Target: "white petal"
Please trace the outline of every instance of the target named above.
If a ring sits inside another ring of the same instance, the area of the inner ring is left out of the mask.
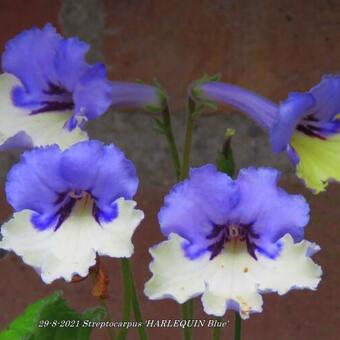
[[[257,266],[256,262],[249,254],[244,243],[227,243],[224,251],[212,260],[210,264],[212,273],[207,279],[207,287],[205,292],[202,297],[203,306],[206,313],[218,316],[224,315],[227,309],[232,309],[238,311],[243,319],[248,318],[250,313],[262,311],[262,298],[258,291],[256,283],[249,274],[253,268]]]
[[[207,270],[209,262],[209,257],[208,255],[196,260],[191,260],[185,257],[181,244],[184,240],[179,236],[175,234],[170,234],[169,239],[150,249],[150,252],[154,260],[150,263],[150,270],[153,274],[152,278],[145,284],[145,294],[151,299],[171,298],[175,300],[179,303],[183,303],[189,299],[202,293],[205,289],[205,277],[208,275]]]
[[[228,309],[237,310],[243,319],[248,318],[251,313],[262,311],[263,302],[260,291],[277,291],[280,295],[293,288],[306,288],[315,289],[320,280],[321,270],[309,257],[319,249],[315,244],[305,241],[295,245],[289,234],[282,238],[283,248],[279,257],[273,260],[257,253],[258,261],[249,254],[245,243],[227,243],[224,250],[210,262],[208,255],[194,260],[187,259],[183,251],[181,245],[184,240],[177,235],[172,234],[169,240],[162,243],[150,250],[154,261],[150,263],[150,269],[153,274],[152,278],[145,284],[145,294],[152,299],[158,299],[170,297],[181,303],[203,292],[202,301],[205,312],[216,316],[223,316]]]
[[[29,116],[29,111],[17,107],[12,103],[11,96],[11,91],[14,86],[22,86],[19,80],[13,76],[5,73],[0,75],[0,145],[4,144],[7,140],[21,132],[25,132],[31,139],[34,146],[38,146],[54,144],[58,144],[63,149],[79,141],[88,139],[88,135],[78,127],[71,131],[64,128],[64,125],[71,115],[71,112],[48,112]]]
[[[49,283],[61,277],[70,282],[74,274],[86,276],[91,266],[95,264],[96,253],[113,257],[130,257],[133,252],[133,245],[130,238],[144,216],[143,212],[134,208],[136,204],[134,201],[126,201],[120,198],[117,202],[119,214],[117,218],[110,223],[99,225],[95,221],[90,212],[90,205],[85,207],[83,201],[78,202],[69,216],[57,231],[50,229],[43,231],[38,231],[31,225],[30,220],[31,213],[27,211],[14,214],[14,218],[1,227],[3,238],[0,242],[0,248],[14,251],[17,255],[22,256],[24,262],[34,267],[39,271],[44,282]]]
[[[315,290],[321,279],[322,271],[320,266],[314,263],[310,256],[317,252],[321,248],[315,244],[304,240],[299,243],[295,244],[291,236],[288,234],[281,239],[283,246],[281,253],[277,259],[273,260],[269,259],[261,254],[257,254],[259,266],[258,265],[252,274],[259,283],[259,289],[266,291],[274,291],[281,295],[286,293],[292,289],[302,289],[306,288]]]

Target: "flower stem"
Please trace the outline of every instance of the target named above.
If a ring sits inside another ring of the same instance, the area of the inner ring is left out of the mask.
[[[130,264],[128,259],[126,259],[126,266],[129,272],[131,292],[131,300],[134,313],[136,321],[141,324],[141,326],[136,328],[138,332],[141,340],[147,340],[148,338],[143,319],[137,295],[135,286],[132,272]]]
[[[214,326],[213,333],[213,340],[220,340],[221,332],[221,327],[217,326],[215,328]],[[222,317],[218,317],[216,318],[217,322],[219,322],[223,321],[223,318]]]
[[[131,284],[129,266],[128,259],[122,257],[121,264],[123,283],[123,290],[124,302],[123,309],[122,322],[126,322],[130,320],[131,308]],[[117,340],[125,340],[126,336],[127,336],[128,328],[124,327],[122,327],[118,334]]]
[[[188,103],[188,111],[186,127],[185,138],[183,150],[182,166],[180,179],[183,180],[188,176],[189,169],[190,165],[190,155],[192,138],[192,134],[194,126],[195,117],[196,117],[195,113],[196,109],[196,104],[194,100],[189,96]]]
[[[180,179],[183,180],[188,176],[190,164],[190,154],[191,150],[192,134],[194,126],[194,122],[196,117],[196,104],[194,100],[189,96],[188,101],[188,110],[186,128],[183,150],[182,166],[181,168]],[[189,320],[193,319],[194,307],[193,300],[189,300],[181,306],[182,314],[182,320]],[[192,340],[192,332],[191,328],[184,327],[183,330],[183,336],[184,340]]]
[[[104,321],[110,321],[108,322],[112,323],[112,319],[110,311],[105,299],[99,297],[99,300],[101,305],[104,309],[106,313],[106,320]],[[113,327],[107,327],[107,331],[110,339],[113,340],[115,340],[116,339],[115,332]]]
[[[235,312],[235,318],[234,335],[234,340],[241,340],[241,318],[238,312]]]
[[[190,319],[189,315],[190,311],[189,310],[189,306],[188,302],[181,304],[181,314],[182,320],[188,320]],[[183,330],[183,340],[191,340],[191,329],[188,327],[184,327]]]
[[[181,168],[179,155],[172,129],[171,118],[168,102],[166,101],[163,108],[162,113],[163,123],[165,128],[164,131],[165,136],[167,140],[169,149],[171,156],[177,180],[179,181]]]

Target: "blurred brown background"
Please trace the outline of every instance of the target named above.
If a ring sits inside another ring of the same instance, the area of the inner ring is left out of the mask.
[[[102,0],[0,0],[0,52],[6,41],[22,30],[52,22],[65,36],[76,35],[92,45],[89,61],[105,61],[111,80],[142,80],[150,83],[155,76],[168,91],[174,115],[174,125],[178,141],[182,141],[187,88],[190,83],[204,74],[222,73],[222,80],[246,87],[277,101],[286,98],[288,92],[308,89],[319,81],[323,74],[340,72],[340,0]],[[224,107],[217,112],[204,115],[198,122],[193,140],[192,165],[214,162],[226,127],[234,127],[237,131],[234,143],[237,165],[241,167],[252,165],[271,165],[280,168],[285,174],[283,185],[293,192],[303,192],[312,206],[312,221],[307,233],[307,238],[321,244],[322,250],[315,260],[324,266],[324,278],[317,292],[293,292],[283,297],[271,295],[265,298],[264,313],[252,317],[245,324],[245,339],[284,340],[307,339],[334,340],[339,338],[339,243],[336,237],[339,233],[340,223],[338,208],[340,201],[340,185],[332,185],[327,192],[317,196],[309,194],[293,175],[292,168],[285,155],[275,156],[271,154],[266,135],[243,115]],[[152,120],[143,112],[110,112],[88,126],[92,137],[117,143],[135,163],[142,183],[138,199],[148,216],[136,235],[136,256],[132,259],[138,275],[137,279],[146,318],[176,318],[178,307],[174,302],[148,302],[142,295],[143,282],[149,277],[147,265],[150,259],[147,252],[148,247],[162,239],[157,226],[155,215],[162,202],[162,196],[173,182],[172,170],[165,142],[152,131]],[[48,287],[43,285],[34,271],[22,265],[20,260],[11,254],[0,261],[1,282],[0,329],[28,304],[58,287],[62,287],[74,308],[84,308],[94,305],[95,301],[88,297],[89,287],[87,282],[69,286],[61,282]],[[116,320],[120,318],[116,305],[120,303],[118,261],[110,261],[108,265],[112,268],[112,306]],[[0,178],[2,184],[9,166],[17,159],[17,153],[12,152],[0,155]],[[151,330],[152,339],[180,339],[179,331],[175,329]],[[8,217],[10,211],[2,199],[0,214],[2,222]],[[208,330],[197,330],[197,339],[209,339]],[[224,336],[231,339],[231,327],[226,327]],[[93,339],[106,338],[102,332],[98,332]],[[138,339],[133,331],[129,339]]]

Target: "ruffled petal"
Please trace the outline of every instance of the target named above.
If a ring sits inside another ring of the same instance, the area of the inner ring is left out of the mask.
[[[111,220],[110,216],[114,217],[115,208],[114,201],[119,198],[131,199],[135,195],[138,185],[138,179],[136,175],[136,170],[132,162],[125,158],[124,152],[112,145],[105,146],[102,142],[96,141],[90,141],[76,144],[65,151],[62,157],[60,165],[60,174],[70,185],[72,189],[90,192],[100,210],[100,217],[106,220]]]
[[[63,226],[55,231],[51,229],[37,231],[30,223],[30,215],[28,211],[14,214],[13,218],[2,227],[3,238],[0,242],[0,248],[13,251],[23,258],[23,261],[37,270],[45,283],[50,283],[59,278],[63,278],[67,281],[71,281],[72,277],[76,274],[83,277],[88,275],[89,268],[95,264],[96,254],[114,257],[130,257],[134,251],[131,241],[132,234],[145,215],[139,210],[134,209],[136,202],[121,199],[117,201],[118,211],[118,217],[111,223],[101,226],[89,217],[91,207],[82,201],[77,203],[71,216],[64,222]]]
[[[30,30],[26,30],[19,34],[14,38],[7,42],[2,58],[2,68],[4,72],[12,74],[18,78],[23,83],[17,86],[19,87],[23,85],[25,89],[26,103],[31,102],[33,106],[34,103],[44,90],[49,90],[49,82],[57,84],[57,75],[53,66],[55,52],[62,38],[56,31],[52,25],[48,24],[42,30],[35,28]]]
[[[317,119],[323,121],[327,121],[333,119],[336,115],[340,113],[340,75],[327,75],[322,78],[321,82],[314,87],[309,91],[313,96],[315,100],[315,104],[311,113]]]
[[[253,277],[259,284],[259,289],[263,291],[277,292],[280,295],[285,294],[292,289],[308,289],[315,290],[317,287],[321,279],[322,271],[320,266],[314,263],[310,256],[320,250],[319,246],[313,243],[304,240],[299,243],[295,243],[291,235],[287,234],[281,240],[283,245],[281,254],[275,261],[271,260],[264,256],[258,255],[258,264],[251,273]]]
[[[112,91],[110,83],[106,78],[105,66],[99,63],[92,65],[87,64],[85,58],[90,46],[76,38],[65,39],[57,33],[52,25],[48,24],[42,29],[34,28],[21,33],[7,43],[2,59],[3,70],[16,76],[22,82],[11,89],[11,98],[15,106],[25,108],[30,115],[59,111],[62,112],[66,111],[71,112],[67,120],[67,127],[70,131],[85,120],[92,120],[105,112],[111,104]]]
[[[230,177],[224,173],[218,172],[214,165],[208,165],[195,169],[191,169],[189,178],[175,186],[165,198],[165,203],[158,215],[161,230],[166,237],[171,233],[176,233],[190,242],[185,245],[187,255],[191,257],[195,257],[200,255],[207,250],[207,246],[211,243],[211,239],[207,237],[216,225],[222,225],[226,223],[230,209],[237,203],[238,197],[235,185]]]
[[[205,312],[210,315],[223,316],[227,310],[234,310],[240,313],[243,319],[248,319],[251,313],[261,312],[263,300],[259,293],[273,291],[284,294],[291,289],[299,289],[306,288],[314,290],[320,281],[321,269],[309,257],[319,249],[317,245],[304,241],[295,245],[293,240],[288,234],[281,239],[283,249],[278,258],[273,260],[257,252],[257,261],[250,255],[244,242],[228,243],[223,251],[211,261],[208,256],[193,260],[188,259],[182,249],[183,239],[177,235],[171,235],[168,241],[163,242],[151,250],[153,261],[149,267],[154,276],[145,284],[145,294],[152,299],[171,298],[181,303],[203,292],[202,301]]]
[[[256,282],[249,277],[249,272],[257,265],[256,261],[248,252],[245,244],[228,244],[223,252],[210,262],[211,271],[209,276],[206,281],[206,289],[202,297],[202,301],[204,310],[207,314],[218,316],[223,316],[228,309],[234,310],[240,313],[241,317],[245,319],[249,317],[250,313],[261,312],[263,301],[261,296],[258,292]]]
[[[11,99],[11,89],[19,84],[19,80],[8,74],[2,74],[0,77],[0,147],[6,149],[11,147],[26,148],[45,145],[57,144],[63,149],[79,141],[85,140],[88,138],[87,134],[77,127],[73,131],[69,131],[64,127],[72,113],[70,112],[50,112],[47,114],[41,114],[30,116],[28,110],[14,105]]]
[[[58,146],[54,145],[49,147],[32,149],[34,150],[22,154],[20,162],[13,166],[8,174],[6,184],[6,192],[7,200],[17,212],[25,209],[29,209],[39,215],[43,221],[53,216],[58,206],[57,204],[59,195],[68,189],[68,184],[59,176],[59,165],[62,153]]]
[[[270,136],[272,148],[274,152],[281,152],[286,150],[287,146],[290,142],[292,136],[300,120],[307,114],[308,110],[312,108],[315,103],[315,99],[311,94],[297,93],[291,93],[288,98],[288,99],[281,103],[279,109],[277,113],[276,120],[270,132]]]
[[[254,243],[255,248],[270,257],[276,257],[281,249],[281,245],[278,241],[281,237],[287,233],[291,234],[295,241],[299,241],[303,238],[304,228],[307,224],[309,220],[309,207],[303,196],[289,194],[277,186],[280,174],[276,169],[270,168],[249,168],[241,170],[236,181],[240,194],[240,198],[239,202],[231,214],[230,218],[239,222],[243,225],[251,225],[250,241]]]
[[[209,257],[207,254],[194,261],[187,258],[181,246],[185,240],[176,234],[171,234],[168,241],[164,241],[150,249],[153,260],[150,265],[150,270],[154,276],[146,283],[144,292],[151,300],[169,298],[173,299],[179,303],[183,303],[188,300],[204,292],[205,288],[205,280],[208,275],[207,269],[209,264]]]
[[[312,189],[316,193],[324,191],[327,186],[328,182],[333,180],[340,181],[340,134],[335,134],[325,139],[313,138],[299,132],[295,132],[292,138],[291,144],[295,151],[298,155],[299,159],[297,166],[297,176],[304,180],[306,186]]]

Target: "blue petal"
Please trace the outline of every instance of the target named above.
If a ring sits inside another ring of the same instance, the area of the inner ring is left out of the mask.
[[[92,66],[86,63],[85,56],[89,49],[87,44],[75,38],[64,39],[58,34],[53,26],[48,24],[41,30],[35,28],[23,32],[7,43],[2,59],[3,70],[16,76],[22,82],[23,86],[14,88],[12,92],[12,99],[17,106],[29,109],[34,114],[51,111],[58,111],[73,110],[73,116],[67,125],[69,129],[73,129],[77,124],[76,116],[80,115],[89,120],[93,119],[105,112],[111,104],[111,84],[106,78],[105,67],[99,63]]]
[[[57,83],[57,76],[53,65],[55,53],[58,45],[62,38],[56,31],[54,27],[48,24],[41,30],[35,28],[24,31],[8,42],[5,47],[5,50],[2,56],[2,67],[3,71],[14,75],[21,80],[25,89],[23,90],[26,97],[26,101],[35,100],[41,95],[44,90],[48,90],[49,86],[49,82]]]
[[[309,220],[309,207],[302,195],[290,195],[282,189],[277,186],[280,174],[277,170],[270,168],[249,168],[241,170],[236,181],[240,194],[240,199],[238,204],[233,211],[231,215],[236,220],[245,225],[251,224],[254,235],[251,241],[254,242],[256,249],[270,257],[274,257],[278,254],[281,244],[276,242],[287,233],[291,234],[294,240],[298,241],[302,240],[304,233],[304,228]]]
[[[272,148],[274,152],[281,152],[286,150],[287,146],[290,142],[292,136],[300,120],[307,114],[308,110],[312,108],[315,103],[314,97],[310,94],[297,93],[293,93],[289,95],[287,100],[280,104],[279,110],[273,127],[270,133]]]
[[[340,113],[340,76],[338,75],[334,76],[330,75],[325,75],[322,79],[320,83],[314,87],[309,91],[313,96],[315,100],[315,104],[311,113],[316,118],[323,121],[327,121],[333,119],[336,115]]]
[[[68,187],[67,183],[59,176],[59,164],[61,157],[61,152],[58,146],[54,145],[46,148],[36,148],[29,152],[25,152],[21,157],[21,161],[13,167],[8,174],[6,185],[6,193],[8,201],[17,212],[26,209],[31,210],[35,212],[35,220],[45,224],[43,221],[47,221],[52,219],[58,207],[59,194],[67,191]]]
[[[193,258],[198,256],[203,253],[211,242],[207,237],[216,225],[222,225],[227,222],[230,209],[236,204],[238,197],[235,186],[231,178],[227,175],[218,171],[214,165],[208,165],[195,169],[191,169],[189,179],[177,184],[165,198],[165,203],[158,215],[162,233],[166,236],[173,232],[183,237],[189,242],[184,245],[187,255]]]
[[[105,111],[110,107],[112,100],[112,88],[110,84],[106,79],[106,70],[104,64],[97,63],[82,76],[74,91],[75,110],[76,114],[86,116],[90,120],[94,119]]]
[[[70,188],[75,191],[86,191],[90,193],[96,201],[96,204],[99,209],[99,217],[105,221],[112,220],[117,214],[117,208],[114,202],[119,198],[130,199],[135,195],[138,185],[138,181],[135,168],[132,162],[126,159],[122,151],[113,145],[106,146],[102,143],[98,141],[88,141],[75,144],[65,151],[62,157],[60,165],[60,174],[69,184]]]
[[[4,143],[0,145],[0,152],[1,152],[12,149],[30,149],[34,146],[32,140],[25,132],[21,131],[22,132],[19,132],[13,136],[7,139]]]

